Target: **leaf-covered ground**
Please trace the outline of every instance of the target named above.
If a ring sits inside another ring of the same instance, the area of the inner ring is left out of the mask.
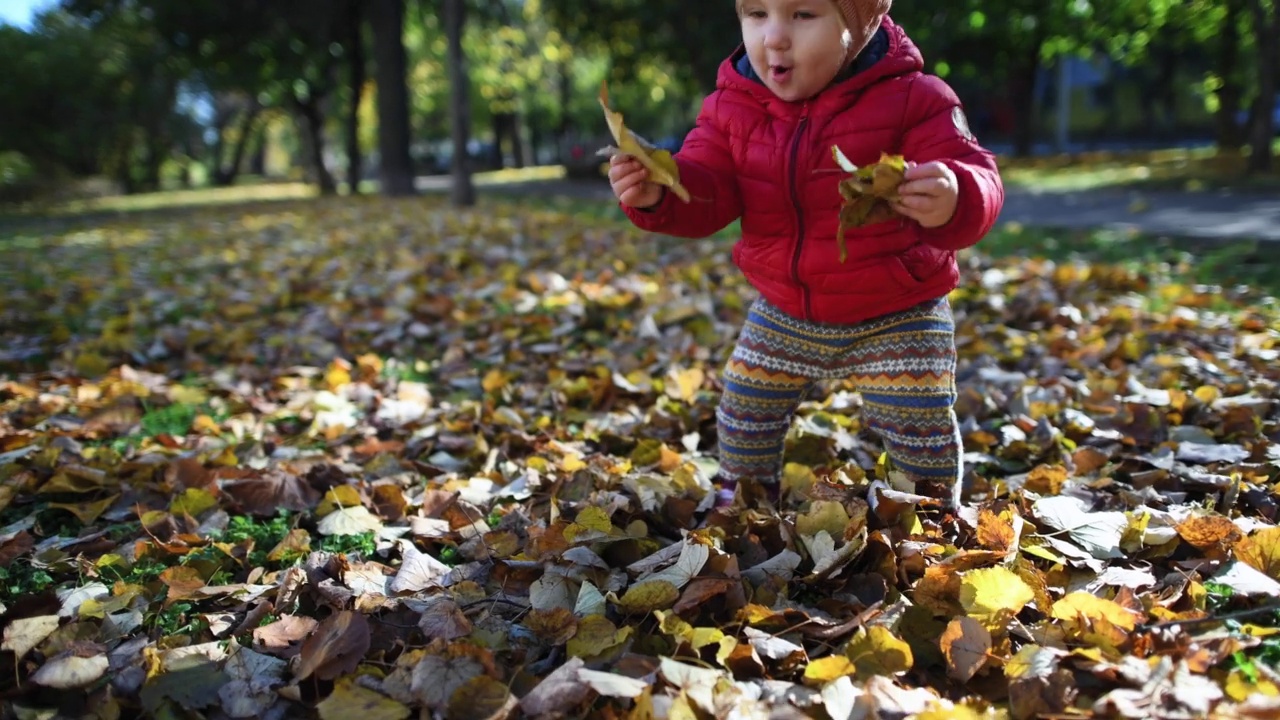
[[[435,201],[355,199],[192,212],[0,238],[0,711],[14,717],[629,718],[794,717],[1276,717],[1280,710],[1280,531],[1277,527],[1279,319],[1274,303],[1220,288],[1176,284],[1166,268],[1131,269],[964,255],[964,286],[952,296],[959,325],[960,402],[970,484],[962,511],[946,514],[903,491],[860,421],[859,397],[834,383],[803,405],[790,440],[784,496],[777,507],[709,513],[718,371],[753,295],[729,263],[729,242],[650,238],[613,222],[497,202],[460,214]]]

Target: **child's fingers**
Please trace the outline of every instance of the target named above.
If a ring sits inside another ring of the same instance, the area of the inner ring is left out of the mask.
[[[951,182],[945,177],[925,177],[925,178],[910,180],[900,185],[898,189],[899,195],[904,196],[920,195],[937,196],[944,194],[952,190]]]
[[[633,159],[628,159],[615,164],[611,159],[611,166],[608,173],[610,181],[616,183],[633,175],[638,176],[642,179],[647,179],[648,173],[647,169],[641,164]]]
[[[647,171],[641,170],[629,173],[615,180],[611,179],[616,194],[620,196],[627,191],[633,188],[641,186],[648,180],[648,176]]]

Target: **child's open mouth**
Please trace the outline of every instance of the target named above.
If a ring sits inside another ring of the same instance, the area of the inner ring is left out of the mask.
[[[772,79],[776,82],[783,82],[791,76],[792,69],[791,67],[774,65],[770,67],[770,74]]]

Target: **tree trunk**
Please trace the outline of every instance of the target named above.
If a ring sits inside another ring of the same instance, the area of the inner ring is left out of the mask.
[[[1274,133],[1272,108],[1277,90],[1277,67],[1280,63],[1280,7],[1272,7],[1269,11],[1260,0],[1249,0],[1249,6],[1253,16],[1256,38],[1258,72],[1259,106],[1253,120],[1250,135],[1251,155],[1247,166],[1249,173],[1266,173],[1272,169],[1271,141]]]
[[[263,179],[266,175],[267,128],[265,123],[259,124],[254,134],[253,151],[249,159],[249,173]]]
[[[362,155],[359,143],[359,112],[366,80],[366,64],[362,31],[361,0],[349,0],[347,5],[348,13],[348,36],[346,40],[350,74],[350,89],[345,141],[347,161],[347,176],[348,192],[352,195],[359,194],[359,185],[362,175]]]
[[[511,139],[511,144],[514,167],[518,169],[524,168],[526,164],[526,160],[521,118],[519,112],[510,114],[510,123],[509,127]]]
[[[500,169],[504,167],[502,146],[504,137],[507,133],[509,115],[507,113],[491,112],[491,129],[493,137],[493,143],[489,153],[488,166],[494,169]]]
[[[254,99],[244,111],[234,147],[230,165],[226,167],[221,166],[221,155],[215,156],[218,163],[214,173],[214,185],[221,187],[226,187],[232,185],[238,176],[254,123],[262,107]]]
[[[298,117],[301,122],[305,148],[315,181],[322,196],[336,195],[336,183],[324,160],[323,114],[320,108],[320,98],[312,94],[305,101],[295,97],[294,102]]]
[[[1219,50],[1217,66],[1217,72],[1223,83],[1218,92],[1219,105],[1216,116],[1217,134],[1217,145],[1219,150],[1235,152],[1241,148],[1243,140],[1236,118],[1240,108],[1242,89],[1238,75],[1240,59],[1239,54],[1239,16],[1242,6],[1242,0],[1225,0],[1226,13],[1219,37]]]
[[[403,40],[404,0],[372,0],[369,6],[374,38],[375,77],[377,86],[379,160],[379,174],[382,194],[386,196],[406,196],[415,193],[413,172],[409,152],[410,135],[406,70],[407,63]]]
[[[1012,104],[1014,108],[1013,150],[1016,157],[1029,157],[1034,147],[1036,110],[1035,91],[1036,80],[1041,64],[1040,55],[1042,40],[1037,35],[1026,50],[1019,67],[1014,70]]]
[[[558,64],[560,82],[559,87],[559,104],[560,116],[559,123],[556,133],[556,141],[555,154],[557,161],[563,164],[569,159],[563,154],[571,128],[572,123],[570,110],[573,92],[573,77],[571,60],[567,58],[567,53],[563,53]]]
[[[463,32],[465,25],[465,0],[444,0],[444,22],[448,43],[447,61],[450,85],[450,116],[453,147],[453,174],[452,202],[457,206],[471,206],[475,204],[475,192],[467,159],[467,146],[469,138],[470,120],[469,82],[462,43]]]

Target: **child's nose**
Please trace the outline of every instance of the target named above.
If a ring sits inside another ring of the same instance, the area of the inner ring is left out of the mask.
[[[785,23],[770,21],[765,29],[764,38],[764,44],[766,48],[773,50],[784,50],[788,48],[790,44],[790,36],[789,29]]]

